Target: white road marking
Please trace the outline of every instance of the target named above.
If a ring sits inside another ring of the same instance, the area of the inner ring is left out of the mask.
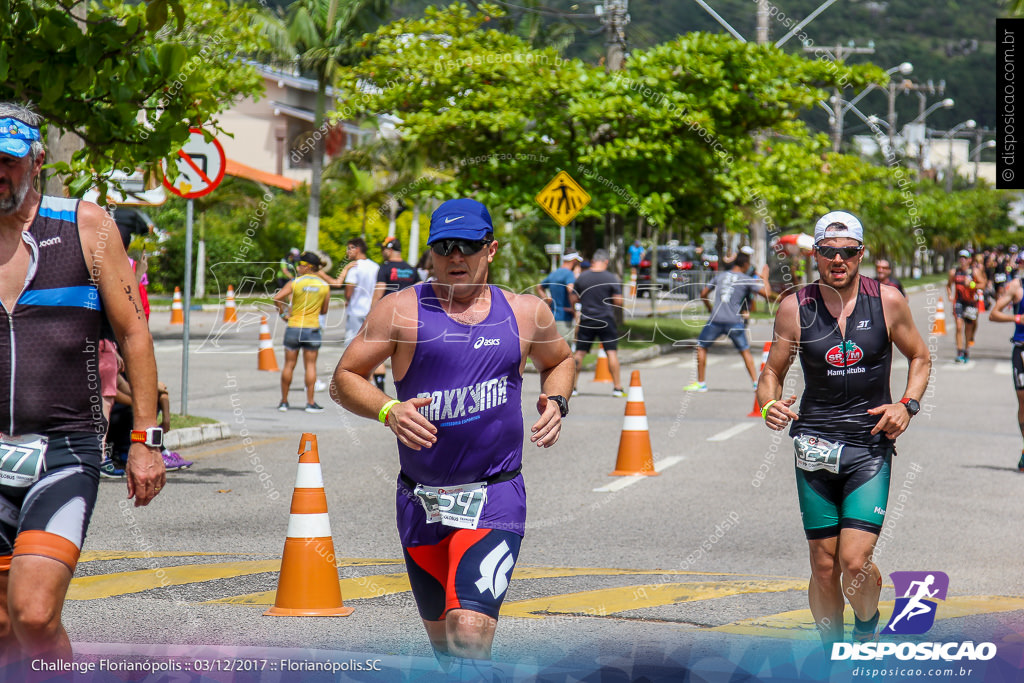
[[[993,373],[1000,375],[1012,375],[1012,366],[1007,363],[1001,363],[993,365]]]
[[[719,433],[707,438],[707,441],[724,441],[752,427],[757,423],[748,421],[746,422],[738,423],[732,427]]]
[[[594,492],[611,492],[620,490],[636,482],[649,478],[647,475],[632,475],[619,478],[615,481],[605,486],[593,489]],[[673,456],[654,462],[655,471],[659,473],[685,459],[685,456]]]

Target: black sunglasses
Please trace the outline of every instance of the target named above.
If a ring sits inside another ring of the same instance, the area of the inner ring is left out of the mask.
[[[493,240],[486,239],[482,240],[452,239],[439,240],[431,244],[432,251],[436,254],[445,257],[449,256],[456,248],[465,256],[475,254],[490,244]]]
[[[820,245],[815,248],[821,256],[828,260],[833,260],[838,253],[844,261],[852,258],[862,251],[863,246],[855,246],[837,247]]]

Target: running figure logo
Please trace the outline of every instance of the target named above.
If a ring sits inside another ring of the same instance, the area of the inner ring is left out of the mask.
[[[949,579],[945,573],[940,571],[915,572],[911,571],[898,571],[890,574],[896,589],[896,598],[892,617],[881,633],[907,635],[924,634],[933,627],[937,606],[936,600],[945,600],[947,595]]]

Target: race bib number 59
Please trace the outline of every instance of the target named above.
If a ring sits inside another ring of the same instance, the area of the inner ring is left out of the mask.
[[[43,469],[48,441],[46,437],[40,435],[31,434],[18,437],[0,434],[0,485],[20,488],[29,487],[38,480]]]
[[[802,435],[794,438],[797,467],[805,471],[826,470],[834,474],[838,474],[841,454],[844,444],[837,442],[832,442],[816,436]]]
[[[476,482],[457,486],[432,487],[419,484],[414,490],[426,513],[426,523],[441,523],[446,526],[476,530],[486,497],[486,482]]]

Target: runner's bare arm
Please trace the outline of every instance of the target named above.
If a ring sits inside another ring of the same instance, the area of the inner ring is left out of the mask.
[[[927,387],[931,366],[930,355],[926,344],[915,326],[907,300],[895,287],[880,287],[884,315],[889,327],[889,334],[892,341],[909,362],[907,384],[903,396],[917,400],[922,398]],[[869,414],[881,416],[878,422],[872,430],[872,434],[883,432],[891,439],[897,438],[909,426],[910,416],[905,406],[897,401],[886,405],[878,406],[867,411]]]
[[[280,316],[284,317],[286,313],[288,304],[287,301],[291,297],[293,286],[292,281],[288,281],[272,298]]]
[[[951,300],[955,299],[954,298],[955,284],[955,277],[956,269],[950,269],[949,276],[947,281],[946,288],[947,298]]]
[[[783,299],[779,304],[774,326],[773,339],[765,366],[759,378],[756,395],[759,406],[770,405],[765,415],[766,426],[777,431],[781,430],[792,420],[798,419],[798,415],[790,408],[796,400],[796,395],[783,399],[782,394],[783,382],[794,359],[798,348],[800,328],[797,296],[790,296]]]
[[[397,352],[403,318],[399,307],[411,296],[415,306],[415,293],[411,288],[405,292],[400,292],[387,297],[371,309],[362,329],[350,343],[338,364],[330,389],[332,399],[354,414],[377,420],[381,409],[392,399],[366,379],[378,365]],[[386,423],[405,445],[415,450],[432,445],[436,440],[436,428],[417,409],[430,404],[431,398],[416,398],[392,406]]]
[[[124,359],[129,382],[132,388],[133,429],[143,430],[157,425],[157,374],[152,339],[142,307],[138,284],[122,244],[117,226],[107,213],[97,205],[84,201],[79,204],[78,217],[83,249],[99,292],[104,311],[118,339],[120,353]],[[136,506],[148,505],[165,483],[165,468],[159,448],[152,448],[140,443],[132,443],[126,468],[128,498],[134,497]]]
[[[575,365],[568,345],[557,331],[553,315],[548,306],[536,297],[529,295],[507,295],[515,312],[520,331],[529,341],[526,353],[532,360],[540,375],[541,383],[541,393],[538,398],[537,407],[540,418],[531,428],[531,441],[541,447],[549,447],[557,441],[561,427],[561,414],[557,404],[548,400],[548,396],[558,395],[569,398],[575,381]]]
[[[386,288],[385,284],[381,282],[377,282],[373,291],[372,296],[371,303],[371,307],[375,307],[379,301],[383,298]]]
[[[1012,304],[1016,304],[1020,302],[1022,295],[1021,281],[1018,279],[1014,279],[1005,287],[1002,293],[995,301],[989,315],[990,320],[996,322],[1015,322],[1015,314],[1011,312],[1005,312],[1004,309]]]

